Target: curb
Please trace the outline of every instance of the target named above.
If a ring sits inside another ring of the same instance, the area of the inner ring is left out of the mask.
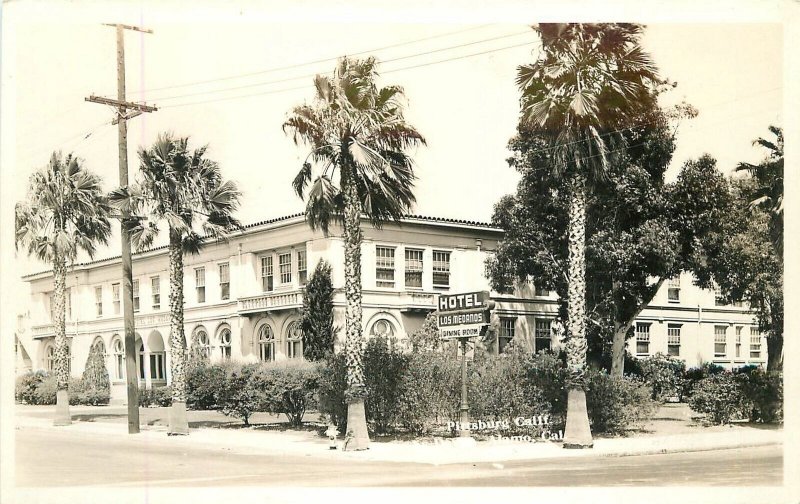
[[[630,451],[606,453],[597,454],[598,457],[623,457],[643,455],[653,455],[666,454],[683,453],[702,452],[733,449],[761,447],[766,446],[782,446],[784,443],[778,440],[768,440],[761,442],[753,442],[738,444],[723,444],[716,446],[677,448],[671,448],[651,449],[639,451]]]

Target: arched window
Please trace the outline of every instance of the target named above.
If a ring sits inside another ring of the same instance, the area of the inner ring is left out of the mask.
[[[260,327],[258,334],[259,352],[259,357],[262,362],[269,362],[275,360],[275,337],[272,328],[267,324],[265,324]]]
[[[220,333],[219,340],[220,338],[220,345],[221,355],[223,360],[229,360],[231,357],[231,333],[230,329],[224,328]]]
[[[143,382],[145,379],[145,355],[144,346],[141,342],[138,350],[139,360],[139,377]]]
[[[292,322],[287,329],[287,356],[290,358],[302,358],[303,354],[303,349],[302,332],[300,324],[297,322]]]
[[[196,341],[199,346],[198,350],[200,355],[205,359],[208,360],[210,356],[210,342],[208,334],[205,330],[200,329],[197,333]]]
[[[124,345],[118,335],[116,334],[112,340],[112,349],[114,356],[114,370],[115,372],[114,377],[119,380],[123,380],[125,376],[124,372],[125,370],[125,364]]]
[[[394,336],[395,332],[393,324],[386,319],[378,319],[372,326],[370,333],[371,336],[380,337],[390,338]]]
[[[44,363],[46,371],[53,373],[55,369],[55,348],[53,344],[48,344],[45,349],[44,356]]]

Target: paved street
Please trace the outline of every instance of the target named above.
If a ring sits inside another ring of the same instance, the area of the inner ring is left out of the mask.
[[[180,487],[215,486],[578,486],[716,485],[721,486],[782,485],[783,450],[779,445],[699,452],[619,457],[594,457],[543,459],[532,461],[456,464],[437,466],[426,464],[368,461],[341,462],[327,457],[297,456],[269,456],[222,448],[170,446],[168,440],[157,443],[138,443],[126,435],[111,435],[21,426],[16,432],[16,480],[18,486],[173,486]]]

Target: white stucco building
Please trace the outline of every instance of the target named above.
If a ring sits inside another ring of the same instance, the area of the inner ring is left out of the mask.
[[[251,224],[225,242],[209,242],[199,255],[184,257],[185,328],[188,342],[196,340],[213,360],[229,358],[254,362],[302,357],[302,338],[297,326],[305,282],[320,259],[328,261],[333,267],[335,322],[344,328],[344,248],[340,228],[333,226],[328,237],[309,228],[301,214]],[[490,224],[415,216],[409,216],[400,223],[388,223],[378,230],[363,220],[362,268],[364,329],[368,335],[387,334],[401,338],[420,327],[426,314],[435,309],[437,294],[490,289],[483,263],[504,233]],[[692,366],[708,360],[729,367],[750,363],[765,364],[766,344],[757,331],[752,314],[740,306],[717,306],[714,293],[694,287],[688,273],[666,284],[637,321],[637,336],[629,342],[631,352],[641,356],[662,352],[679,356]],[[122,401],[125,396],[120,258],[114,257],[74,265],[68,271],[67,332],[71,354],[71,374],[81,375],[91,345],[101,341],[106,351],[113,401]],[[168,256],[166,246],[134,254],[133,267],[137,361],[140,382],[147,387],[170,383]],[[530,287],[511,295],[492,294],[500,321],[500,348],[513,338],[536,350],[557,345],[549,326],[557,311],[557,297]],[[47,271],[22,277],[30,287],[29,311],[18,319],[16,340],[18,371],[52,368],[54,332],[50,314],[53,275]]]

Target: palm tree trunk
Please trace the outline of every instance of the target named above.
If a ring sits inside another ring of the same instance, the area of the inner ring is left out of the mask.
[[[170,332],[172,405],[170,409],[168,435],[188,435],[188,423],[186,413],[186,354],[187,354],[183,312],[184,299],[183,294],[183,255],[181,235],[170,228],[169,254],[170,280],[169,302],[170,306]]]
[[[568,381],[568,402],[567,415],[563,447],[568,448],[588,448],[593,446],[586,405],[585,388],[585,378],[587,347],[585,322],[586,298],[585,250],[586,194],[586,175],[577,169],[569,178],[570,205],[569,210],[568,263],[568,297],[567,332],[568,336],[566,346],[569,376]]]
[[[349,170],[342,173],[342,181],[344,201],[345,281],[346,308],[345,315],[346,334],[345,345],[345,357],[347,368],[347,391],[346,395],[348,406],[347,428],[344,447],[346,451],[364,450],[368,448],[369,440],[364,402],[366,395],[362,357],[364,349],[362,321],[361,249],[362,234],[360,225],[361,213],[355,181],[349,177]]]
[[[54,304],[55,359],[54,363],[57,387],[56,398],[56,409],[54,421],[54,425],[59,426],[71,424],[71,418],[69,410],[69,395],[68,391],[69,377],[69,356],[65,325],[66,311],[65,301],[66,287],[66,263],[64,258],[57,254],[53,262],[54,284],[53,300]]]

